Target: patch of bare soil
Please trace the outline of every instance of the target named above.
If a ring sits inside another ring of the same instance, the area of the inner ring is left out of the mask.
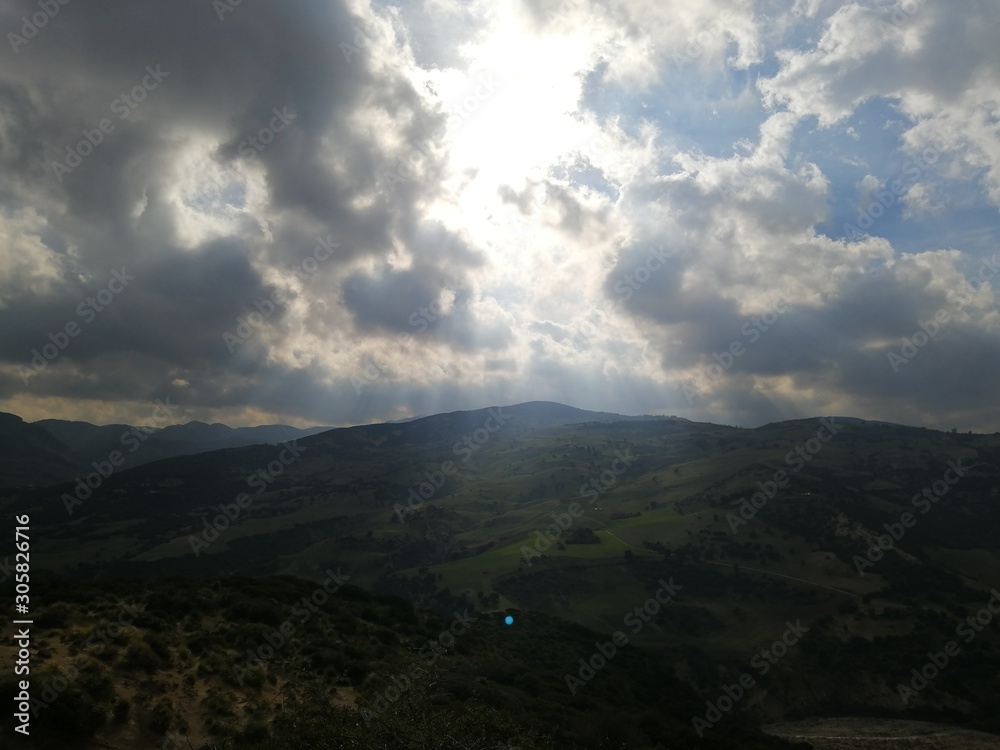
[[[768,725],[762,728],[765,732],[792,740],[809,742],[817,750],[1000,750],[1000,736],[934,723],[913,721],[863,718],[834,718],[830,719],[816,719]]]

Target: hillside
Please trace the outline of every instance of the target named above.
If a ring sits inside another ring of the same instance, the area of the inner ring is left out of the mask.
[[[563,675],[579,654],[593,648],[594,634],[543,614],[518,614],[513,626],[504,626],[500,616],[462,613],[445,618],[417,610],[399,598],[370,595],[331,574],[322,585],[289,578],[163,579],[138,583],[111,579],[83,585],[46,581],[35,587],[45,605],[37,612],[34,635],[44,666],[33,675],[37,715],[30,747],[65,750],[105,747],[181,747],[256,750],[287,748],[394,750],[419,747],[428,750],[579,748],[743,748],[779,750],[793,746],[730,720],[708,738],[699,738],[685,717],[698,708],[697,696],[648,655],[628,646],[610,661],[601,679],[585,694],[569,695]],[[13,663],[14,648],[0,645],[0,664]],[[0,693],[17,692],[5,669]],[[11,716],[0,717],[0,732],[9,737]]]
[[[702,701],[700,713],[683,718],[707,717],[743,675],[753,682],[731,714],[759,724],[813,716],[869,715],[934,719],[1000,732],[991,708],[1000,700],[1000,639],[989,609],[1000,578],[1000,558],[994,531],[1000,522],[1000,435],[959,434],[837,418],[801,420],[745,429],[663,418],[619,419],[534,403],[324,432],[283,446],[253,446],[167,459],[116,474],[89,492],[73,485],[7,492],[0,509],[31,513],[37,569],[88,580],[110,577],[289,575],[316,581],[319,571],[342,568],[356,585],[446,615],[460,607],[488,616],[514,611],[566,621],[610,639],[618,632],[661,663]],[[954,639],[962,649],[926,690],[900,693],[929,657]],[[677,596],[645,617],[635,614],[666,581],[678,585]],[[973,633],[965,620],[984,614],[991,619]],[[763,656],[783,640],[778,660]],[[593,642],[568,664],[593,653]],[[603,683],[603,674],[580,691]]]
[[[78,463],[70,448],[42,427],[24,422],[19,416],[0,412],[0,487],[14,487],[30,485],[49,479],[64,480],[71,476]]]
[[[15,415],[0,413],[0,445],[5,448],[0,456],[0,487],[41,486],[57,484],[89,473],[113,460],[108,469],[118,471],[166,458],[228,448],[293,440],[326,431],[325,426],[302,429],[283,425],[232,428],[225,425],[196,422],[161,427],[118,424],[96,425],[87,422],[47,419],[28,424]]]

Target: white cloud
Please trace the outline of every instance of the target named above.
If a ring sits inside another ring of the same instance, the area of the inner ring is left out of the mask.
[[[91,51],[103,43],[90,25],[66,27],[86,44],[38,47],[37,60],[0,71],[0,167],[12,176],[0,184],[3,310],[55,309],[56,293],[80,295],[114,263],[134,263],[146,271],[147,292],[122,301],[123,314],[88,333],[86,353],[22,387],[11,369],[28,351],[22,344],[3,352],[7,378],[0,405],[52,410],[50,399],[115,399],[138,403],[136,393],[170,387],[193,411],[224,421],[271,414],[270,421],[350,422],[544,397],[602,409],[685,414],[729,423],[834,411],[903,421],[977,419],[979,427],[997,416],[954,398],[928,403],[926,383],[941,377],[932,347],[900,378],[889,369],[884,352],[957,292],[970,250],[957,240],[948,247],[913,248],[914,227],[931,217],[946,230],[958,204],[970,214],[1000,203],[998,59],[984,5],[957,15],[946,2],[925,0],[895,22],[893,2],[667,3],[644,0],[495,3],[425,3],[389,8],[357,0],[349,6],[291,3],[277,11],[244,5],[227,20],[223,35],[201,26],[203,60],[177,61],[175,89],[164,85],[155,106],[62,186],[47,181],[23,153],[52,154],[107,104],[106,89],[134,77],[128,56],[117,69]],[[985,362],[998,351],[996,299],[989,284],[959,311],[936,345],[951,358],[973,346]],[[902,165],[932,149],[936,158],[866,239],[836,239],[827,232],[899,177]],[[781,294],[792,307],[721,380],[703,377],[714,355],[744,337],[743,325],[770,309]],[[299,120],[254,159],[239,159],[237,145],[271,107],[294,104]],[[290,297],[232,357],[225,351],[221,334],[276,287]],[[305,279],[289,270],[328,234],[343,248]],[[128,39],[145,41],[144,56],[171,50],[137,14]],[[969,400],[982,391],[985,375],[976,372],[951,375],[955,391]],[[193,3],[157,23],[189,29]],[[121,382],[103,387],[95,374],[114,360]],[[352,383],[376,358],[380,365],[359,396]],[[348,62],[338,45],[355,42],[356,21],[367,34]],[[851,144],[851,154],[825,154],[834,132]],[[701,396],[692,408],[678,388],[697,381]],[[948,188],[971,181],[980,188],[974,198]],[[649,262],[653,248],[666,248],[666,259]],[[36,100],[17,100],[14,90],[31,90]],[[58,77],[73,66],[81,80]],[[261,54],[257,34],[274,46]]]

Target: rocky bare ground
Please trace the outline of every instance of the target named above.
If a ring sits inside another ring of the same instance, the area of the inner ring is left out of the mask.
[[[763,727],[766,732],[791,739],[805,741],[813,745],[814,750],[1000,750],[1000,736],[927,722],[862,718],[840,718],[807,720],[770,725]]]

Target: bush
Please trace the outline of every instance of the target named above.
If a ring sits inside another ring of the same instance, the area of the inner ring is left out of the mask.
[[[173,714],[169,707],[161,703],[156,706],[147,716],[146,721],[147,728],[158,734],[165,734],[170,728]]]
[[[80,661],[81,673],[76,682],[81,692],[85,693],[90,699],[97,702],[110,704],[116,697],[114,686],[110,673],[105,666],[96,660],[86,658]]]
[[[387,645],[396,643],[398,639],[395,633],[390,630],[380,629],[375,634],[376,639],[382,643]]]
[[[211,691],[201,700],[201,706],[211,712],[212,715],[230,717],[234,715],[233,704],[229,697],[217,691]]]
[[[348,678],[353,686],[360,686],[364,681],[370,672],[368,663],[357,661],[350,664],[345,671]]]
[[[122,665],[128,668],[140,670],[151,674],[155,672],[161,667],[162,663],[161,659],[145,641],[137,641],[130,644],[125,651],[123,656]]]
[[[74,613],[73,609],[64,603],[60,602],[46,608],[34,618],[35,626],[39,628],[50,629],[56,629],[65,628]]]
[[[265,599],[251,599],[237,602],[227,609],[226,617],[233,622],[242,623],[260,623],[273,626],[279,626],[284,619],[282,607],[275,602]]]
[[[144,642],[148,645],[155,655],[168,664],[171,662],[171,655],[170,648],[166,641],[159,635],[155,633],[151,633],[147,632],[143,638]]]
[[[169,615],[160,611],[154,612],[147,610],[137,614],[132,624],[136,627],[151,631],[161,632],[168,629],[170,625],[167,619]]]
[[[41,715],[42,721],[33,723],[32,729],[39,728],[39,734],[62,736],[78,741],[92,737],[95,731],[105,724],[110,711],[107,695],[114,695],[113,685],[99,663],[92,660],[78,660],[77,667],[80,671],[75,675],[68,671],[62,671],[50,665],[41,668],[33,676],[33,685],[37,681],[36,691],[43,685],[65,686],[56,699],[52,701]]]
[[[255,718],[250,720],[240,733],[239,738],[242,742],[255,743],[262,742],[270,737],[270,730],[268,722]]]

